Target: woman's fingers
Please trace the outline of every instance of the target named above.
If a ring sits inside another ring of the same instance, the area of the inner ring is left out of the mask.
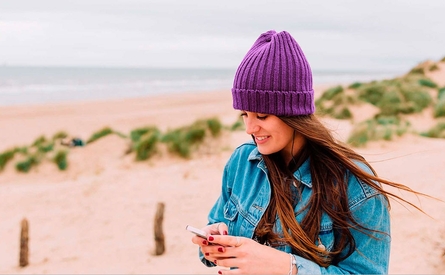
[[[212,236],[208,236],[207,241],[208,239],[209,243],[218,244],[224,246],[234,247],[238,247],[240,246],[245,242],[246,238],[237,236],[221,235],[210,235]]]
[[[207,239],[202,238],[198,236],[193,236],[192,239],[192,243],[199,245],[208,245],[209,243]]]
[[[228,233],[228,227],[225,223],[221,222],[220,223],[216,223],[211,225],[210,226],[209,234],[220,235],[227,235]]]
[[[218,223],[218,231],[220,235],[228,235],[228,226],[224,223]]]

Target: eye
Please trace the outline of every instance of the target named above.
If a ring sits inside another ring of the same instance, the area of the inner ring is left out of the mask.
[[[247,113],[245,112],[241,112],[240,116],[243,117],[243,116],[247,116]]]
[[[268,116],[266,115],[257,115],[257,119],[261,120],[265,120]]]

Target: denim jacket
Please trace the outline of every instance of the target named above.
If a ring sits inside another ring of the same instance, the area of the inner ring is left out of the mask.
[[[388,272],[390,245],[390,220],[387,200],[374,189],[359,180],[353,175],[348,173],[348,185],[347,192],[350,209],[356,221],[365,227],[379,232],[370,231],[366,234],[356,230],[350,229],[355,241],[356,247],[355,251],[345,259],[333,265],[322,267],[310,260],[294,254],[297,264],[298,274],[342,274],[347,273],[370,274],[384,274]],[[228,225],[228,234],[233,235],[253,238],[254,232],[269,203],[271,193],[271,189],[267,174],[267,170],[261,155],[252,141],[238,147],[231,156],[224,169],[221,194],[212,208],[208,216],[209,224],[223,222]],[[312,193],[312,184],[309,158],[294,173],[295,178],[300,182],[301,196],[294,210],[298,222],[302,221],[305,215],[305,211],[300,211],[307,204]],[[321,219],[319,239],[328,251],[332,250],[335,240],[335,233],[332,220],[327,214],[323,213]],[[212,262],[205,259],[200,250],[199,255],[202,262],[208,266],[215,266]],[[276,247],[283,252],[292,253],[291,247],[287,245]],[[365,172],[372,173],[368,167],[362,163],[357,163]],[[276,221],[275,230],[281,231],[280,220]]]

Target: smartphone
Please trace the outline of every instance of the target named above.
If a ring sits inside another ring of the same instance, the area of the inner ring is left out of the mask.
[[[189,225],[187,225],[186,227],[186,231],[187,230],[195,234],[200,237],[205,238],[203,239],[207,239],[207,235],[204,231]]]

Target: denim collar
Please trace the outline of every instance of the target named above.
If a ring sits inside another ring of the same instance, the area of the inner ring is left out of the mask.
[[[310,165],[309,158],[307,158],[303,163],[294,173],[295,178],[303,184],[310,188],[312,188],[312,180],[310,172]],[[261,153],[259,152],[257,147],[255,147],[249,155],[248,160],[251,161],[258,160],[256,161],[264,162]]]

